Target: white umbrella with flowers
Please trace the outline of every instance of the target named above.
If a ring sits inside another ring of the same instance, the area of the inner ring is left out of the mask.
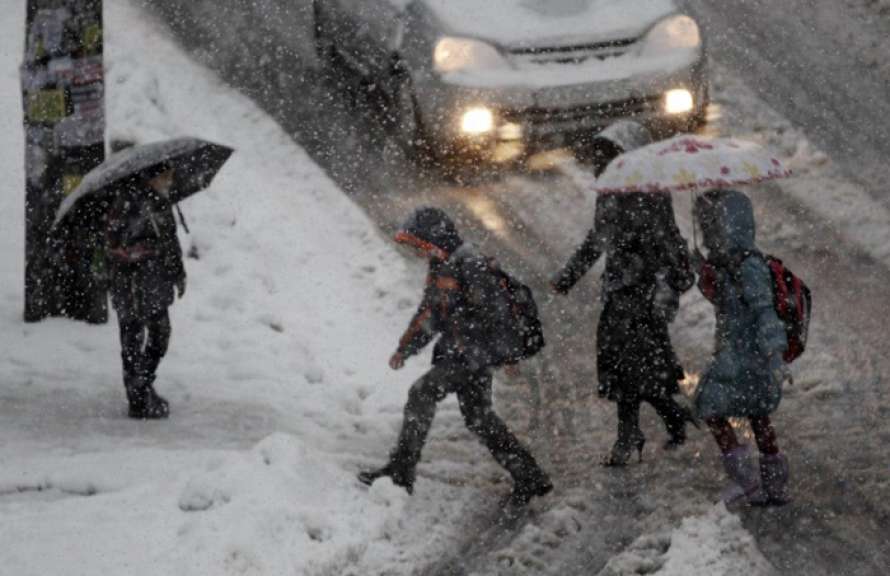
[[[791,174],[774,155],[756,143],[728,138],[711,138],[684,134],[632,150],[615,158],[598,178],[594,187],[598,193],[696,191],[717,188],[727,188],[787,177]]]
[[[696,192],[719,188],[730,188],[789,177],[791,173],[778,159],[765,148],[756,143],[730,138],[713,138],[682,134],[672,138],[635,149],[615,158],[594,183],[594,190],[601,194],[638,192],[665,193],[684,191]]]

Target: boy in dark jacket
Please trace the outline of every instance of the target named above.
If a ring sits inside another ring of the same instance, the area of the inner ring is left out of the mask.
[[[492,329],[500,324],[496,320],[497,314],[508,314],[509,310],[499,310],[503,299],[496,296],[495,291],[502,289],[490,269],[492,263],[463,242],[450,218],[441,209],[421,208],[414,212],[396,235],[396,241],[413,248],[423,257],[429,259],[429,270],[422,302],[389,362],[393,370],[402,368],[406,359],[417,353],[438,336],[433,355],[433,367],[411,387],[405,409],[401,433],[387,464],[380,469],[359,473],[359,481],[369,485],[381,476],[389,476],[393,482],[412,493],[417,465],[436,410],[436,404],[452,392],[457,394],[459,405],[467,427],[477,435],[496,459],[510,474],[515,484],[509,501],[514,504],[526,504],[532,497],[547,494],[553,488],[550,480],[494,411],[492,404],[492,369],[500,364],[501,335]]]
[[[173,171],[161,167],[152,174],[126,183],[113,202],[108,215],[106,235],[112,303],[118,315],[124,383],[129,405],[128,417],[139,419],[160,419],[169,417],[169,403],[157,394],[153,386],[159,364],[167,350],[171,332],[168,308],[174,302],[174,288],[180,298],[184,295],[186,279],[181,250],[176,233],[176,223],[167,194],[173,178]]]

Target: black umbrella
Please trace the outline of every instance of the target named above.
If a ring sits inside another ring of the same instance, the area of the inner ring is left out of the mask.
[[[86,174],[81,182],[62,202],[56,213],[54,226],[59,224],[75,207],[117,192],[123,183],[130,179],[152,177],[167,169],[174,169],[174,182],[170,189],[170,203],[176,203],[207,187],[233,152],[231,148],[199,139],[186,137],[129,147],[112,155],[103,163]]]

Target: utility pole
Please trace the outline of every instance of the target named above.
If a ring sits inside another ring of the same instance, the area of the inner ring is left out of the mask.
[[[25,290],[24,319],[33,322],[52,316],[63,316],[94,323],[106,322],[108,314],[100,220],[90,217],[75,219],[56,229],[51,229],[55,212],[64,197],[74,189],[85,174],[105,159],[105,123],[102,0],[27,0],[25,57],[21,69],[25,138],[26,201],[25,206]]]

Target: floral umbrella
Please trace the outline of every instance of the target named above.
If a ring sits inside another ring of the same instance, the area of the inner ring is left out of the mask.
[[[593,189],[601,194],[634,192],[665,193],[689,190],[694,196],[696,192],[717,188],[728,188],[792,176],[791,171],[763,147],[753,142],[727,138],[712,138],[683,134],[636,149],[616,157],[597,179]],[[697,249],[697,235],[693,218],[693,243]]]
[[[636,149],[615,158],[595,182],[594,188],[598,193],[696,191],[717,188],[727,188],[791,176],[791,171],[783,166],[780,161],[757,143],[727,138],[712,138],[683,134]]]

